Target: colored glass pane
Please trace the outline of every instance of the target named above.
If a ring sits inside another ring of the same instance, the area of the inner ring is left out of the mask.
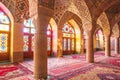
[[[25,33],[29,33],[30,31],[30,29],[28,28],[24,28],[23,31]]]
[[[64,32],[69,32],[69,25],[68,24],[64,24],[63,31]]]
[[[70,51],[70,39],[68,39],[68,44],[67,42],[68,46],[68,51]]]
[[[29,43],[28,40],[28,36],[26,35],[24,35],[24,44],[23,49],[24,51],[28,51],[28,47]]]
[[[72,34],[64,33],[63,32],[63,37],[70,37],[71,35]]]
[[[24,25],[23,32],[26,33],[28,33],[24,35],[24,43],[23,50],[28,52],[29,50],[30,52],[34,50],[34,35],[33,35],[35,32],[34,24],[33,24],[31,19],[27,19],[29,20],[24,20]]]
[[[8,34],[2,33],[0,35],[0,52],[4,52],[3,53],[8,51],[7,48],[8,50],[7,44],[8,46],[8,41],[7,43],[8,39]]]
[[[7,16],[7,15],[4,14],[4,12],[0,11],[0,23],[9,24],[10,22]]]
[[[9,25],[1,24],[0,25],[0,31],[9,31]]]
[[[74,50],[74,46],[75,42],[74,41],[75,35],[74,30],[72,26],[69,24],[68,23],[64,24],[64,27],[62,29],[64,41],[63,39],[63,50],[66,51],[66,50],[69,51],[73,51]]]
[[[51,27],[49,23],[47,29],[47,30],[51,30]]]
[[[32,22],[29,18],[29,20],[24,20],[24,25],[27,27],[31,27]]]
[[[72,51],[74,51],[74,39],[72,39]]]
[[[51,32],[49,31],[47,31],[47,35],[51,35]]]
[[[97,33],[99,34],[102,34],[102,31],[100,30],[99,29]]]
[[[52,34],[52,30],[50,24],[48,24],[47,31],[47,50],[50,51],[51,50],[51,46],[53,45],[51,45],[52,43],[51,39],[52,35],[50,34]]]
[[[51,38],[49,36],[47,39],[47,49],[48,51],[51,50]]]
[[[47,34],[48,36],[51,35],[51,31],[52,32],[50,24],[49,24],[47,28]]]
[[[63,47],[64,51],[66,50],[67,46],[66,45],[66,41],[67,43],[66,39],[63,39],[63,45],[64,43]]]
[[[35,33],[35,29],[33,28],[31,28],[31,34],[34,34]]]
[[[28,33],[33,34],[35,33],[35,28],[33,22],[32,24],[32,20],[28,19],[29,20],[24,20],[24,26],[25,26],[23,30],[24,33]]]

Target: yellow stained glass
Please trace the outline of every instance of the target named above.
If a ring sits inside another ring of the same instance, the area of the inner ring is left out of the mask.
[[[0,52],[7,52],[8,50],[8,46],[7,48],[8,42],[7,43],[8,40],[8,34],[2,33],[0,35]]]

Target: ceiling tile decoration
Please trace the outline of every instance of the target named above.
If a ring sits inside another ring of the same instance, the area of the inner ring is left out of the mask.
[[[118,24],[115,24],[112,30],[114,37],[119,37],[119,28]]]
[[[14,6],[15,4],[15,0],[0,0],[0,2],[1,2],[9,9],[12,14],[14,14],[15,11]]]
[[[48,8],[54,9],[54,0],[39,0],[40,5],[44,6]]]
[[[97,22],[99,25],[99,22],[101,22],[101,26],[103,30],[103,32],[106,36],[110,35],[110,25],[107,17],[105,13],[103,12],[98,19],[99,20],[101,21]]]
[[[28,18],[29,16],[29,4],[28,0],[16,0],[15,11],[15,21],[21,23],[22,23],[24,18]]]

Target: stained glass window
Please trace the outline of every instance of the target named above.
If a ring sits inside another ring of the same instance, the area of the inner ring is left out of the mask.
[[[8,39],[8,34],[2,33],[0,35],[0,52],[7,52],[7,48],[8,49],[7,47],[8,45],[7,41]]]
[[[104,43],[103,45],[104,42],[103,39],[103,35],[101,29],[97,31],[96,34],[96,48],[103,48]]]
[[[63,37],[63,50],[66,51],[74,51],[75,49],[74,50],[75,46],[74,48],[75,43],[75,39],[74,41],[75,37],[75,32],[72,26],[70,25],[72,24],[66,23],[65,22],[63,29],[62,27]]]
[[[72,39],[72,51],[74,51],[74,47],[75,43],[74,45],[74,39]]]
[[[11,23],[10,22],[9,19],[6,14],[2,11],[0,11],[0,23],[7,24]]]
[[[24,20],[24,24],[25,28],[24,26],[23,31],[25,33],[29,33],[34,34],[35,32],[35,28],[33,22],[32,24],[32,20],[28,19],[30,20]]]
[[[23,32],[25,33],[29,33],[30,31],[30,29],[28,28],[24,28]]]
[[[66,51],[66,39],[64,37],[63,42],[63,50]]]
[[[74,39],[74,30],[70,24],[67,23],[63,25],[65,26],[62,28],[63,36],[64,37],[73,37]]]
[[[31,19],[27,19],[29,20],[24,20],[24,25],[27,27],[34,27],[33,23]]]
[[[50,51],[51,51],[52,45],[51,46],[52,42],[52,30],[50,24],[49,24],[47,28],[47,50]]]
[[[70,39],[68,39],[68,44],[67,42],[68,46],[68,51],[70,51],[70,50],[71,44],[70,46],[71,42],[70,44]]]
[[[4,12],[0,10],[0,51],[1,53],[5,53],[8,52],[8,46],[9,48],[8,44],[9,32],[10,25],[9,27],[10,23],[9,18],[7,16]]]
[[[24,44],[23,49],[24,51],[28,51],[29,42],[28,41],[28,36],[26,35],[24,35]]]
[[[51,44],[50,46],[51,42],[51,38],[49,36],[47,39],[47,50],[50,51],[51,49]]]
[[[24,26],[23,30],[24,34],[24,43],[23,50],[26,52],[31,52],[32,51],[33,53],[34,47],[34,38],[35,28],[33,23],[31,19],[27,19],[29,20],[24,20]]]

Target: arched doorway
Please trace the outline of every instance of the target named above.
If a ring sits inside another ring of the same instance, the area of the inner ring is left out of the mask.
[[[63,29],[62,27],[63,39],[63,54],[71,54],[75,52],[75,31],[71,24],[69,23],[65,23]]]
[[[104,49],[104,39],[103,34],[101,29],[99,29],[96,33],[95,38],[96,36],[96,50],[99,51]]]
[[[23,48],[24,54],[24,58],[33,58],[33,54],[34,46],[33,48],[34,44],[34,38],[35,28],[32,22],[32,20],[28,19],[29,20],[24,20],[24,25],[23,30],[24,34],[23,39],[24,43]]]
[[[51,46],[51,55],[49,56],[57,56],[57,48],[58,44],[57,39],[58,41],[58,36],[57,31],[58,33],[57,25],[54,19],[52,17],[49,22],[48,27],[50,26],[51,30],[50,29],[51,35],[49,37],[51,36],[51,44],[50,42]]]
[[[11,25],[10,20],[7,15],[8,14],[3,13],[5,12],[1,10],[3,9],[0,9],[0,61],[8,61],[10,57],[10,28],[11,30],[10,25]]]

